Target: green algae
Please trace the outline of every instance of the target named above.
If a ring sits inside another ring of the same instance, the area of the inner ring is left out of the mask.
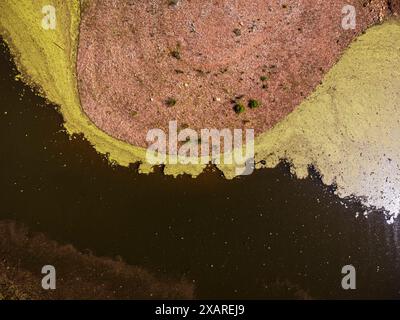
[[[307,100],[270,131],[259,136],[256,140],[256,160],[267,160],[266,166],[273,168],[283,157],[292,163],[293,172],[300,178],[308,176],[308,167],[312,164],[320,173],[325,184],[337,184],[337,194],[344,196],[361,196],[365,204],[385,209],[394,214],[399,213],[400,175],[399,171],[400,157],[400,119],[399,115],[400,99],[400,22],[393,20],[371,28],[356,40],[344,54],[340,60],[328,73],[323,82]]]
[[[65,127],[70,135],[83,133],[86,139],[102,154],[109,154],[110,161],[114,161],[122,165],[126,166],[133,162],[145,160],[145,149],[137,148],[109,136],[94,125],[82,110],[80,103],[76,77],[76,63],[79,29],[81,4],[79,0],[56,0],[51,3],[56,8],[57,22],[56,30],[44,30],[40,24],[43,18],[42,7],[49,4],[47,0],[32,1],[28,0],[12,0],[0,3],[0,33],[8,44],[15,58],[17,66],[24,81],[33,86],[38,87],[42,95],[59,106],[65,122]],[[152,170],[148,167],[142,167],[147,172]]]

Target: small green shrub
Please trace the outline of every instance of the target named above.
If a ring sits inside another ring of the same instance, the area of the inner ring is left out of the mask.
[[[244,112],[245,110],[245,108],[243,104],[241,103],[236,103],[233,108],[236,114],[240,114]]]
[[[251,109],[257,108],[262,105],[261,104],[258,100],[250,99],[248,103],[248,107]]]

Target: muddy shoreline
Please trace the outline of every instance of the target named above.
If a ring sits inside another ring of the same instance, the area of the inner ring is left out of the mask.
[[[177,281],[164,279],[158,279],[144,269],[128,265],[124,262],[102,257],[96,257],[90,253],[82,253],[78,251],[71,245],[61,245],[49,239],[43,234],[29,232],[26,228],[11,221],[0,221],[0,300],[49,300],[57,299],[68,300],[74,299],[83,300],[102,299],[100,300],[137,299],[193,299],[193,285],[184,280]],[[56,290],[44,290],[41,283],[43,276],[41,270],[44,265],[53,265],[56,269]]]
[[[394,13],[385,0],[361,1],[292,1],[287,3],[262,1],[224,1],[208,3],[200,0],[190,1],[180,1],[175,5],[169,5],[163,0],[146,3],[119,1],[90,1],[81,17],[77,61],[77,77],[82,108],[94,124],[113,137],[127,142],[135,146],[147,147],[146,134],[150,129],[158,128],[168,132],[169,121],[177,120],[180,128],[190,128],[196,131],[206,128],[250,128],[255,130],[256,136],[267,131],[301,104],[315,89],[352,41],[369,27],[381,22]],[[354,5],[356,12],[356,30],[342,29],[342,8],[346,5]],[[260,107],[252,109],[247,105],[251,99],[259,101]],[[243,105],[245,112],[239,115],[233,110],[238,104]],[[172,99],[175,105],[169,106],[165,102]]]

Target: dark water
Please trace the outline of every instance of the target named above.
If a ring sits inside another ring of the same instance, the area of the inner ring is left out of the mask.
[[[195,280],[197,298],[273,298],[286,297],[347,298],[373,297],[378,298],[400,298],[399,223],[387,225],[382,214],[373,212],[367,220],[363,217],[355,218],[355,213],[364,211],[360,204],[347,202],[345,207],[333,193],[333,189],[324,186],[316,174],[305,180],[297,180],[291,176],[287,165],[283,164],[274,169],[259,170],[250,176],[228,181],[217,171],[209,170],[196,179],[185,176],[176,179],[162,175],[161,170],[148,176],[138,174],[135,164],[128,168],[110,166],[105,158],[97,154],[86,140],[78,136],[71,140],[63,130],[61,115],[22,83],[14,81],[16,71],[6,47],[2,42],[0,49],[0,135],[1,157],[0,182],[0,219],[14,219],[62,243],[70,243],[82,250],[90,249],[95,255],[120,256],[128,263],[146,267],[156,274]],[[341,287],[341,267],[351,263],[357,268],[357,291],[344,291]]]

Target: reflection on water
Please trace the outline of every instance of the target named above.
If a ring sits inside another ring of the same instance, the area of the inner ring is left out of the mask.
[[[389,226],[381,213],[371,213],[367,219],[362,214],[365,210],[357,203],[343,203],[333,194],[333,190],[322,185],[315,173],[309,179],[297,180],[290,175],[288,167],[283,164],[275,169],[259,170],[250,176],[227,181],[217,172],[210,169],[195,180],[185,175],[176,179],[162,175],[161,169],[148,176],[137,174],[135,164],[128,168],[110,166],[105,158],[97,154],[82,137],[69,138],[63,131],[61,116],[22,84],[14,81],[15,72],[7,50],[3,43],[0,65],[0,123],[2,152],[0,178],[1,219],[12,218],[60,242],[73,244],[80,249],[88,249],[99,255],[120,256],[129,263],[149,268],[154,272],[193,280],[196,286],[196,296],[201,298],[298,297],[339,297],[343,298],[376,297],[398,298],[400,294],[399,235],[399,222]],[[357,269],[357,290],[349,292],[341,289],[341,267],[352,263]]]

